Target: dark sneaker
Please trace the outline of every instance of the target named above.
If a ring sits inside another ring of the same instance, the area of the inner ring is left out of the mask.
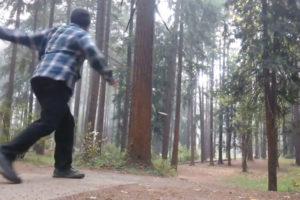
[[[12,162],[8,160],[2,152],[0,152],[0,174],[2,174],[4,178],[5,178],[13,183],[17,184],[22,182],[20,178],[17,175],[12,166]]]
[[[85,174],[81,172],[78,171],[78,170],[71,168],[72,169],[65,170],[61,170],[55,169],[53,173],[53,177],[56,178],[66,178],[77,179],[81,179],[85,177]]]

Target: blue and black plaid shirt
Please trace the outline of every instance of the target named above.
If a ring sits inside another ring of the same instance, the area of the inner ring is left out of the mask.
[[[108,76],[103,73],[106,62],[104,55],[98,50],[89,33],[76,24],[72,23],[71,24],[58,27],[43,31],[44,32],[30,34],[20,30],[11,30],[6,28],[0,27],[0,39],[2,39],[21,44],[35,49],[39,51],[40,62],[33,76],[34,77],[47,77],[56,80],[65,81],[67,86],[73,90],[75,83],[80,77],[80,70],[86,57],[91,65],[96,71],[105,76],[104,77],[108,82],[113,81],[112,76]]]

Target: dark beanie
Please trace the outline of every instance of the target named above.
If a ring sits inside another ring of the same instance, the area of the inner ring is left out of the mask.
[[[91,21],[89,12],[87,10],[79,8],[77,8],[73,10],[71,14],[71,22],[81,26],[82,27],[87,27],[89,26]]]

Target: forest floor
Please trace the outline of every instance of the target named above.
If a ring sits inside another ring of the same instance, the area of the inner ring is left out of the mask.
[[[41,165],[38,166],[26,163],[17,162],[15,168],[23,179],[23,183],[16,185],[7,183],[7,181],[0,177],[0,200],[46,200],[50,199],[54,200],[87,200],[91,199],[104,200],[133,200],[137,199],[150,200],[249,200],[283,200],[287,199],[292,200],[300,200],[300,193],[294,192],[270,192],[259,190],[240,189],[241,187],[232,186],[223,183],[231,177],[241,173],[240,161],[233,161],[233,166],[229,167],[226,165],[215,165],[213,168],[206,163],[204,164],[197,163],[196,166],[180,165],[178,169],[178,176],[169,178],[129,174],[113,171],[101,170],[81,169],[86,173],[86,177],[81,180],[57,179],[51,178],[52,171],[52,167]],[[267,162],[263,160],[256,160],[253,162],[249,162],[249,166],[250,176],[264,177],[267,176]]]

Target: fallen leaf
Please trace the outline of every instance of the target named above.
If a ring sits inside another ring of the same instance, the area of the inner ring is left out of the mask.
[[[128,192],[123,190],[121,190],[121,193],[128,194]]]
[[[193,190],[199,192],[201,190],[197,188],[196,188]]]

